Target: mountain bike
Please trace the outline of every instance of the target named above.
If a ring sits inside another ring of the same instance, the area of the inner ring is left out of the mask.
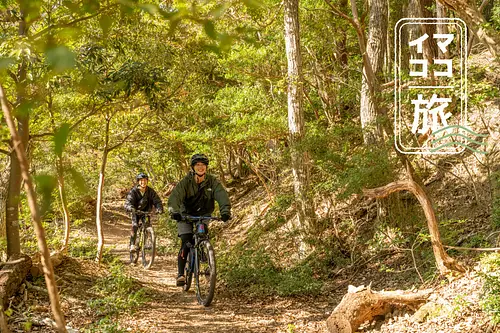
[[[193,222],[194,226],[194,244],[188,243],[189,251],[185,268],[185,275],[186,281],[183,290],[188,291],[191,286],[194,275],[196,286],[196,294],[198,303],[206,307],[210,305],[214,297],[216,281],[216,264],[214,250],[209,240],[208,225],[211,221],[220,221],[220,218],[211,216],[183,216],[183,221]]]
[[[139,253],[141,253],[142,264],[145,269],[149,269],[154,261],[155,255],[156,239],[154,231],[150,221],[151,213],[137,211],[134,213],[140,217],[139,222],[138,220],[139,225],[136,236],[135,243],[136,250],[130,252],[130,263],[136,264],[139,257]]]

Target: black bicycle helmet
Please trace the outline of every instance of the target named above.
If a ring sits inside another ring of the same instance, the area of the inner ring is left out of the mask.
[[[136,180],[139,181],[141,179],[149,179],[147,174],[143,173],[139,173],[136,177]]]
[[[190,164],[192,168],[196,163],[201,162],[207,166],[209,165],[209,161],[208,157],[204,154],[194,154],[191,158],[191,162]]]

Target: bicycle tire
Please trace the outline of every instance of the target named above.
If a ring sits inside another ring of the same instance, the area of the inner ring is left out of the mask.
[[[191,262],[192,262],[194,252],[191,248],[190,250],[187,257],[186,264],[184,272],[185,280],[186,278],[185,283],[183,287],[183,290],[187,292],[190,288],[192,283],[193,273],[193,266]]]
[[[199,304],[208,307],[211,303],[214,297],[216,282],[216,266],[214,249],[208,240],[203,240],[196,249],[196,266],[195,270],[196,288],[196,293]]]
[[[130,264],[136,264],[138,260],[139,256],[141,241],[142,228],[139,228],[137,232],[135,241],[135,245],[137,249],[134,251],[130,251]]]
[[[155,253],[156,239],[154,231],[152,227],[148,227],[143,230],[143,235],[141,244],[142,252],[142,264],[145,269],[149,269],[152,265],[154,261],[155,257]]]

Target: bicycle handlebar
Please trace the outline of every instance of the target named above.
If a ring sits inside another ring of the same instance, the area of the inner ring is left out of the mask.
[[[214,216],[196,216],[186,215],[182,215],[182,220],[185,221],[189,221],[193,222],[200,221],[211,221],[209,220],[218,221],[222,221],[221,218]]]
[[[137,211],[133,211],[132,213],[139,216],[148,216],[150,217],[156,214],[153,214],[153,212],[147,212],[136,210]]]

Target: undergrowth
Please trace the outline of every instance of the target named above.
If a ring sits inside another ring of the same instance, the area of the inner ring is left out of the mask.
[[[145,293],[145,289],[137,287],[137,281],[125,274],[123,265],[117,258],[109,265],[109,275],[105,277],[98,279],[96,283],[92,289],[101,297],[93,299],[88,302],[89,307],[99,316],[105,317],[120,313],[124,311],[131,312],[142,304],[148,300]]]
[[[483,293],[481,299],[481,304],[484,310],[491,315],[493,323],[496,324],[500,323],[500,254],[494,253],[482,257],[481,262],[482,271],[480,275],[484,278]]]
[[[244,291],[248,294],[257,295],[274,295],[285,296],[308,295],[316,295],[320,293],[322,286],[322,282],[314,278],[312,268],[307,265],[298,265],[294,267],[286,269],[279,268],[275,265],[266,251],[262,249],[233,249],[230,253],[226,253],[219,256],[218,261],[220,264],[219,276],[228,289]]]

